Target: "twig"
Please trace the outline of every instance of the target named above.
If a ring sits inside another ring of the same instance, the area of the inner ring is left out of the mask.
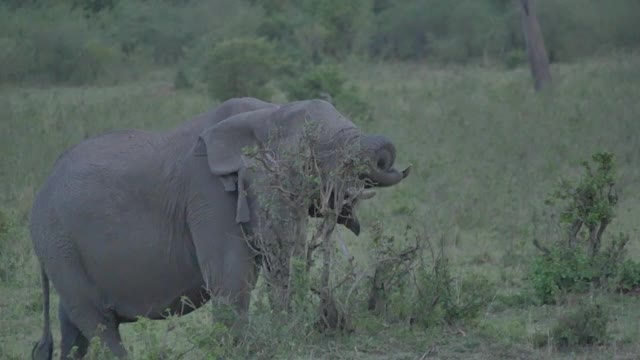
[[[350,263],[351,262],[352,262],[354,258],[353,257],[350,253],[342,236],[340,231],[337,228],[336,231],[339,242],[344,255]]]
[[[539,242],[537,238],[534,238],[533,241],[534,246],[544,253],[545,255],[549,255],[550,254],[550,250],[541,244]]]
[[[180,359],[182,358],[187,354],[196,349],[196,345],[194,345],[192,346],[186,350],[175,356],[176,359]]]
[[[570,246],[574,246],[577,242],[577,235],[581,228],[583,224],[583,220],[577,219],[571,225],[569,235],[569,244]]]

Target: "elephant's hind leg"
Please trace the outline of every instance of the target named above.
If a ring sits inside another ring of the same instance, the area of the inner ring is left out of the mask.
[[[58,312],[59,316],[61,331],[61,359],[67,359],[71,354],[71,358],[76,359],[81,359],[86,355],[88,348],[89,342],[88,340],[70,319],[62,304],[59,304]]]
[[[61,343],[61,359],[66,359],[70,354],[75,359],[81,359],[86,355],[89,345],[90,337],[96,336],[100,338],[101,342],[108,347],[111,352],[116,356],[122,358],[128,356],[122,344],[118,326],[119,325],[114,316],[102,316],[94,309],[86,307],[82,308],[76,308],[72,316],[61,302],[59,307],[59,317],[60,321],[62,338]],[[78,322],[71,319],[78,318]]]
[[[106,297],[102,295],[87,275],[74,248],[68,245],[59,249],[54,260],[49,262],[47,267],[51,280],[58,291],[62,307],[58,310],[63,334],[62,343],[63,350],[61,354],[64,359],[73,346],[78,346],[77,354],[81,356],[85,352],[89,341],[96,336],[100,338],[103,344],[107,346],[113,354],[119,357],[126,357],[126,351],[122,345],[118,328],[119,322],[115,313],[107,303]]]

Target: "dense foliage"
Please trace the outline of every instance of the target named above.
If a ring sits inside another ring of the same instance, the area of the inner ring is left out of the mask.
[[[222,41],[214,46],[207,58],[207,62],[203,68],[203,77],[207,84],[209,92],[214,98],[223,99],[230,97],[240,97],[249,96],[258,98],[269,99],[270,91],[267,86],[268,82],[275,77],[278,69],[278,61],[274,46],[263,39],[235,38],[235,39]]]
[[[59,83],[88,83],[107,77],[111,80],[133,76],[135,67],[190,65],[202,65],[208,50],[222,41],[238,37],[266,38],[272,42],[285,57],[296,63],[315,64],[356,56],[387,60],[422,60],[441,63],[464,63],[480,61],[485,64],[503,64],[510,67],[521,65],[524,59],[518,2],[506,0],[465,0],[450,2],[435,0],[409,0],[393,2],[387,0],[323,1],[263,0],[160,0],[156,1],[68,0],[59,2],[2,0],[0,6],[0,82],[43,81]],[[636,16],[640,11],[640,3],[632,0],[605,2],[574,0],[551,0],[538,2],[539,17],[552,61],[569,61],[606,52],[640,47],[640,31],[636,24]]]

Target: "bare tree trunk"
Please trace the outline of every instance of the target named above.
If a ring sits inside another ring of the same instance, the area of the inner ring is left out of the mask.
[[[522,19],[523,29],[531,71],[534,81],[534,88],[538,91],[547,83],[551,81],[548,56],[545,48],[544,41],[537,17],[531,4],[534,0],[520,0],[522,12]]]

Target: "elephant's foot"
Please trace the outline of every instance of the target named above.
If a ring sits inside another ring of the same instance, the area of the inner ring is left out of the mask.
[[[53,340],[51,334],[48,334],[48,336],[43,336],[34,346],[32,350],[32,360],[51,360],[53,352]]]

